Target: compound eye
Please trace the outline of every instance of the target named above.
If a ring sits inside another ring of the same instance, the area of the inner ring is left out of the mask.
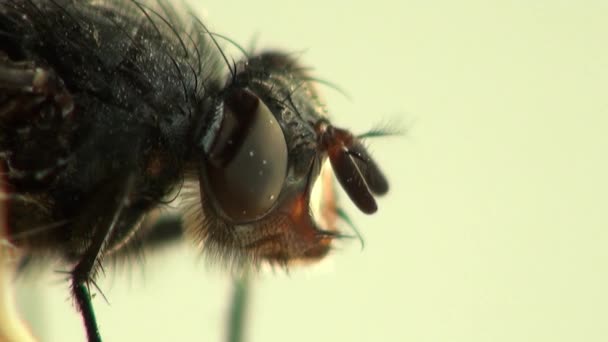
[[[222,122],[209,152],[205,166],[207,189],[206,194],[211,196],[215,205],[229,219],[235,222],[249,221],[261,218],[272,209],[277,200],[286,177],[288,158],[287,146],[282,129],[269,109],[257,95],[247,89],[232,89],[224,99]]]

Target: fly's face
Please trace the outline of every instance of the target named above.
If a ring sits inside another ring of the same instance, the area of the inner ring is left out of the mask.
[[[388,192],[388,183],[359,140],[348,131],[332,126],[325,115],[325,109],[303,68],[287,55],[276,53],[266,53],[236,64],[226,86],[217,97],[204,132],[197,137],[200,154],[198,158],[198,169],[202,210],[190,216],[190,229],[204,242],[204,247],[216,255],[282,263],[323,258],[330,249],[332,240],[341,236],[332,223],[336,213],[332,183],[326,175],[318,179],[325,161],[329,159],[333,172],[344,190],[359,209],[368,214],[375,212],[377,208],[374,196]],[[320,214],[313,215],[311,208],[311,197],[315,183],[321,185]]]

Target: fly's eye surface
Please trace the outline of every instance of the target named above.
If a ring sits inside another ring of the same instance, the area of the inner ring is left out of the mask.
[[[222,107],[223,113],[221,123],[208,154],[207,161],[204,166],[208,185],[207,195],[213,197],[211,202],[232,222],[244,222],[261,218],[273,208],[279,196],[286,176],[288,161],[288,153],[284,134],[279,124],[270,110],[258,96],[246,89],[232,89],[224,98]]]

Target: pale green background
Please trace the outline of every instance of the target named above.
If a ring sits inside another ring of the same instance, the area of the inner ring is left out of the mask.
[[[250,341],[608,341],[608,166],[606,159],[608,120],[608,1],[368,1],[333,3],[326,1],[234,1],[208,0],[200,5],[213,29],[247,45],[258,32],[258,45],[305,52],[302,60],[315,67],[317,75],[340,85],[352,95],[352,103],[334,91],[324,89],[335,123],[361,132],[378,124],[398,121],[409,130],[404,137],[373,140],[371,149],[392,182],[391,194],[380,202],[379,214],[366,218],[349,203],[344,203],[367,240],[363,252],[355,241],[342,245],[328,262],[312,269],[262,274],[255,285],[248,330]],[[137,263],[100,282],[112,305],[95,298],[100,327],[107,341],[222,341],[231,281],[223,271],[207,269],[192,250],[176,248],[149,258],[143,271]],[[48,341],[80,341],[83,333],[60,276],[52,275],[42,285],[54,285],[53,293],[43,294]]]

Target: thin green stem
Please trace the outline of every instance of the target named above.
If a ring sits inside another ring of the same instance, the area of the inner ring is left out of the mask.
[[[248,271],[245,271],[242,275],[235,279],[229,318],[228,323],[228,342],[243,342],[244,340],[245,321],[249,295],[250,290],[249,285],[249,278]]]

